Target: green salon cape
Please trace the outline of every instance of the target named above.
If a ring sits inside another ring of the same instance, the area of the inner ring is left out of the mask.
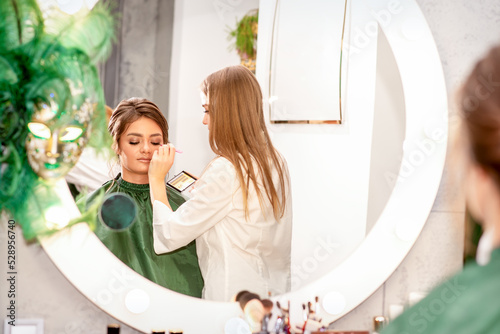
[[[460,334],[500,334],[500,248],[493,251],[490,261],[486,266],[480,266],[473,262],[466,265],[462,271],[432,291],[428,296],[398,317],[382,331],[382,334],[443,334],[447,333]]]
[[[89,196],[86,200],[87,208],[97,196],[102,189],[108,193],[119,192],[130,195],[136,202],[138,211],[136,221],[127,229],[123,231],[116,231],[109,228],[98,220],[95,233],[106,246],[113,253],[124,263],[138,273],[150,280],[162,286],[177,292],[196,297],[201,297],[203,286],[203,279],[199,267],[196,251],[195,241],[173,252],[157,255],[154,250],[153,245],[152,209],[149,184],[134,184],[124,181],[120,176],[116,179],[109,181]],[[185,201],[179,194],[167,187],[169,203],[174,211]]]

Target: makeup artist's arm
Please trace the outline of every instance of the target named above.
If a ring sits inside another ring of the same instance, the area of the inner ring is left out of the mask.
[[[173,164],[175,155],[175,148],[171,143],[166,145],[162,145],[158,150],[154,152],[153,156],[150,162],[149,170],[148,174],[150,186],[151,200],[153,206],[155,199],[161,202],[171,209],[167,196],[165,185],[165,177]]]
[[[222,221],[233,208],[233,197],[236,186],[239,184],[234,167],[227,159],[219,157],[210,164],[197,182],[197,186],[192,192],[192,197],[182,205],[174,212],[159,200],[154,201],[153,206],[153,228],[154,248],[156,253],[159,254],[172,251],[186,245]]]

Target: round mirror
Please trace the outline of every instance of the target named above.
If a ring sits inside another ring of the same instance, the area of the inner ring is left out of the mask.
[[[291,301],[293,318],[301,315],[301,304],[320,296],[320,302],[327,301],[321,313],[325,321],[333,321],[346,314],[374,292],[389,276],[403,259],[417,238],[431,208],[439,185],[446,151],[447,111],[446,93],[438,54],[429,29],[417,4],[412,0],[399,1],[400,10],[388,23],[376,17],[394,56],[401,80],[405,112],[405,126],[400,169],[394,175],[393,190],[377,221],[366,236],[362,236],[361,242],[353,248],[344,260],[333,268],[329,267],[321,277],[305,283],[289,294],[274,297],[281,302]],[[222,333],[227,320],[240,314],[239,306],[235,303],[212,302],[189,297],[164,289],[140,276],[116,259],[89,230],[86,224],[79,224],[54,236],[40,240],[43,246],[62,272],[81,292],[106,312],[134,328],[147,333],[153,328],[183,328],[185,333]],[[365,55],[374,51],[375,45],[368,45],[358,54],[348,54],[345,94],[346,125],[335,133],[327,133],[331,137],[337,137],[353,128],[356,122],[363,122],[363,112],[374,109],[366,94],[374,91],[366,77],[366,69],[375,66],[374,58]],[[269,79],[271,35],[276,2],[263,0],[260,5],[257,76],[265,94],[269,91]],[[374,4],[370,10],[355,2],[348,8],[350,27],[371,27],[374,20],[369,13],[378,5],[382,8],[385,4]],[[270,126],[279,149],[290,134],[301,131],[297,126],[282,128]],[[127,307],[126,300],[131,290],[135,296],[142,296],[140,309]],[[62,198],[71,198],[62,181],[57,188]],[[75,216],[79,215],[74,203],[68,200],[67,206]],[[336,156],[343,158],[338,152],[322,151],[316,153]],[[355,47],[355,28],[350,36],[351,47]],[[289,161],[294,159],[291,152],[286,157]],[[307,129],[308,135],[319,136]],[[346,175],[334,175],[338,180]],[[295,215],[296,222],[304,221]],[[323,205],[330,205],[327,198]],[[306,216],[306,207],[301,215]],[[350,222],[347,216],[343,221]]]

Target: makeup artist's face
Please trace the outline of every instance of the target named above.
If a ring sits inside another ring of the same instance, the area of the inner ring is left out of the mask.
[[[125,181],[133,183],[144,184],[148,183],[148,173],[150,161],[154,152],[164,143],[161,129],[155,121],[145,117],[141,118],[130,124],[119,140],[119,148],[117,153],[119,156],[122,169],[122,177]]]
[[[204,116],[202,122],[205,125],[207,125],[209,132],[210,130],[210,121],[209,106],[209,102],[208,95],[206,95],[202,92],[200,92],[201,103],[204,110]]]
[[[208,105],[204,104],[203,107],[205,109],[204,114],[203,120],[203,124],[208,126],[208,130],[210,130],[210,116],[208,108]]]

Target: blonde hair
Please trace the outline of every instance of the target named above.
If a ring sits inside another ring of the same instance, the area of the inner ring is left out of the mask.
[[[208,98],[208,107],[210,118],[209,144],[215,153],[229,160],[234,165],[242,189],[245,212],[248,218],[248,192],[250,181],[254,184],[262,208],[263,194],[258,184],[262,185],[265,195],[272,206],[275,219],[279,220],[283,215],[285,210],[286,196],[285,186],[288,182],[288,176],[282,158],[272,144],[264,121],[261,89],[259,84],[252,72],[246,68],[238,65],[228,67],[213,73],[206,78],[202,85],[202,90]],[[277,170],[279,179],[276,185],[273,181],[272,166]],[[257,175],[261,175],[261,180],[257,180]]]

